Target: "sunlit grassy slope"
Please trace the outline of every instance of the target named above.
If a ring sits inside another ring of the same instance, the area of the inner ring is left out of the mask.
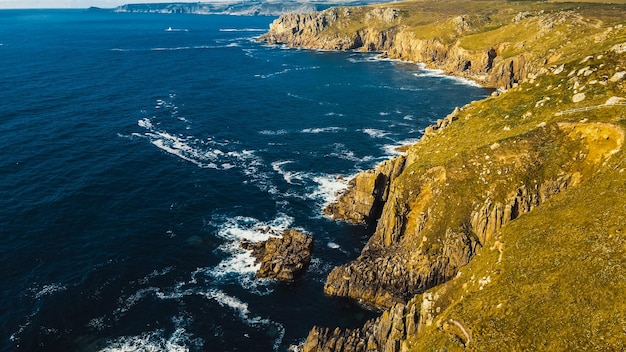
[[[582,171],[585,179],[581,184],[552,198],[540,207],[503,227],[500,235],[485,247],[455,279],[430,291],[442,296],[438,301],[441,313],[430,327],[407,340],[411,350],[450,350],[466,348],[479,351],[548,350],[622,350],[626,345],[626,203],[626,154],[621,146],[609,157]],[[624,81],[601,84],[597,82],[626,69],[625,54],[608,53],[583,63],[579,61],[567,64],[560,74],[547,74],[525,83],[500,96],[471,104],[460,112],[459,119],[438,135],[413,147],[410,152],[419,155],[419,161],[412,166],[417,171],[436,165],[449,165],[459,155],[471,158],[497,143],[503,145],[522,138],[538,138],[547,136],[534,131],[565,123],[610,126],[618,131],[626,129],[626,105],[603,106],[610,97],[626,95]],[[598,150],[559,150],[563,145],[555,134],[555,139],[538,140],[546,150],[546,154],[561,153],[568,156],[578,152],[590,155]],[[587,67],[597,70],[580,81],[588,98],[578,103],[572,103],[573,88],[578,72]],[[556,172],[568,160],[558,160],[541,172]],[[473,192],[485,192],[475,180],[468,180],[466,187]],[[567,112],[579,107],[594,107],[591,111]],[[450,197],[463,197],[467,190],[460,189]],[[607,134],[595,137],[608,142],[614,137]],[[470,337],[468,342],[465,337],[458,326],[462,326]],[[573,143],[568,148],[581,147]],[[604,149],[600,142],[595,148]]]

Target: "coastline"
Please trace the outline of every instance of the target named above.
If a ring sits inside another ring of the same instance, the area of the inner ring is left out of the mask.
[[[358,259],[333,269],[326,282],[325,293],[332,296],[347,297],[385,311],[380,317],[369,321],[361,329],[349,330],[314,327],[301,347],[304,351],[331,350],[363,351],[372,349],[383,351],[418,350],[434,344],[447,346],[477,344],[490,350],[501,343],[510,330],[497,330],[501,340],[488,343],[477,331],[489,320],[470,321],[458,318],[477,311],[473,306],[458,311],[459,303],[480,300],[485,286],[494,287],[505,295],[513,294],[504,276],[503,258],[515,256],[516,250],[504,245],[516,237],[509,229],[509,223],[523,224],[537,217],[535,209],[544,209],[545,205],[595,187],[592,175],[612,173],[603,165],[616,163],[615,154],[622,150],[624,131],[620,122],[605,123],[606,115],[597,114],[592,121],[585,118],[574,124],[560,120],[553,109],[564,109],[580,101],[567,95],[576,93],[582,79],[593,86],[604,76],[602,86],[613,89],[592,98],[602,101],[623,89],[619,79],[608,82],[607,77],[620,77],[620,53],[609,45],[590,53],[546,54],[542,39],[555,29],[571,31],[580,20],[571,10],[509,13],[512,28],[538,24],[540,31],[528,52],[502,60],[512,43],[491,43],[479,50],[464,50],[457,43],[445,45],[441,39],[417,39],[407,35],[407,27],[399,30],[392,23],[402,20],[402,11],[389,4],[365,8],[337,8],[318,13],[283,16],[275,21],[261,40],[305,49],[378,51],[390,53],[387,59],[408,62],[427,62],[418,58],[429,57],[429,72],[498,89],[497,93],[459,108],[426,129],[424,135],[401,155],[358,174],[336,202],[325,209],[334,219],[375,224],[376,229]],[[474,14],[447,17],[462,40],[464,31],[474,36]],[[626,40],[623,26],[607,26],[615,41]],[[596,132],[600,129],[613,144],[606,148],[597,143]],[[582,149],[597,150],[601,157],[572,157]],[[364,17],[374,21],[368,27],[354,28],[349,24]],[[550,140],[558,152],[546,152],[541,145]],[[515,310],[532,317],[523,305],[513,304]],[[577,237],[571,247],[572,252],[581,250]],[[496,309],[481,314],[496,314],[502,304],[493,303]],[[579,136],[587,141],[582,146],[573,141]],[[466,271],[478,271],[469,277],[465,276]],[[459,136],[474,136],[464,142]],[[568,87],[556,93],[554,87]],[[345,27],[351,27],[354,32],[344,32]],[[621,116],[625,112],[611,108]],[[528,341],[537,336],[523,336]],[[539,246],[535,252],[547,250]],[[513,113],[516,119],[507,121]]]

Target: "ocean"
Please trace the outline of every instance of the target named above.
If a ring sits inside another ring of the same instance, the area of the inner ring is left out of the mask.
[[[459,79],[447,77],[416,64],[376,59],[376,53],[310,51],[264,45],[255,40],[275,18],[205,15],[128,14],[80,10],[0,10],[0,266],[0,349],[4,351],[283,351],[304,340],[311,326],[356,327],[379,313],[348,300],[324,296],[323,281],[332,268],[357,257],[372,229],[330,220],[321,211],[359,170],[367,169],[397,153],[395,147],[419,140],[425,127],[468,102],[486,97],[490,91]],[[313,260],[306,273],[290,284],[254,278],[255,261],[238,244],[243,240],[265,240],[267,228],[277,230],[298,228],[314,236]]]

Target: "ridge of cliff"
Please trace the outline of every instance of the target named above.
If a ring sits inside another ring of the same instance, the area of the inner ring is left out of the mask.
[[[609,39],[612,28],[604,22],[619,22],[619,11],[623,11],[623,7],[607,14],[606,5],[598,4],[569,4],[529,1],[515,2],[493,1],[413,1],[369,6],[335,7],[319,12],[285,14],[271,24],[269,32],[261,36],[260,40],[273,44],[283,44],[294,47],[329,50],[354,50],[382,52],[383,57],[423,63],[430,68],[440,69],[449,74],[474,80],[484,86],[505,89],[513,86],[532,74],[537,74],[542,67],[577,57],[579,46],[594,46]],[[606,16],[599,20],[596,12]]]
[[[389,57],[422,62],[449,73],[470,78],[489,86],[507,89],[459,108],[427,129],[419,142],[407,148],[406,153],[357,175],[343,194],[325,211],[335,219],[368,223],[376,229],[357,259],[331,270],[323,290],[331,296],[348,297],[382,310],[381,316],[356,329],[313,328],[302,347],[304,351],[416,351],[436,349],[459,350],[548,350],[594,349],[617,350],[626,348],[626,306],[619,294],[626,291],[626,156],[623,146],[626,127],[626,10],[625,5],[530,3],[509,3],[501,1],[419,1],[381,6],[333,9],[318,13],[280,17],[263,40],[313,48],[385,51]]]

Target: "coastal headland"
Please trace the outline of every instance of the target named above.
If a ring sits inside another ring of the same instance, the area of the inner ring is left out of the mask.
[[[491,351],[518,350],[622,350],[626,349],[626,154],[623,147],[626,127],[626,6],[623,1],[615,3],[500,1],[434,1],[424,0],[359,7],[343,7],[302,14],[283,14],[260,39],[272,44],[314,49],[376,51],[386,58],[411,61],[497,89],[489,98],[460,107],[427,128],[419,143],[406,147],[404,154],[358,174],[337,201],[325,210],[334,219],[372,224],[376,229],[357,259],[334,269],[329,275],[324,288],[327,295],[347,297],[381,310],[381,315],[355,330],[313,326],[301,351],[388,351],[459,350]]]

